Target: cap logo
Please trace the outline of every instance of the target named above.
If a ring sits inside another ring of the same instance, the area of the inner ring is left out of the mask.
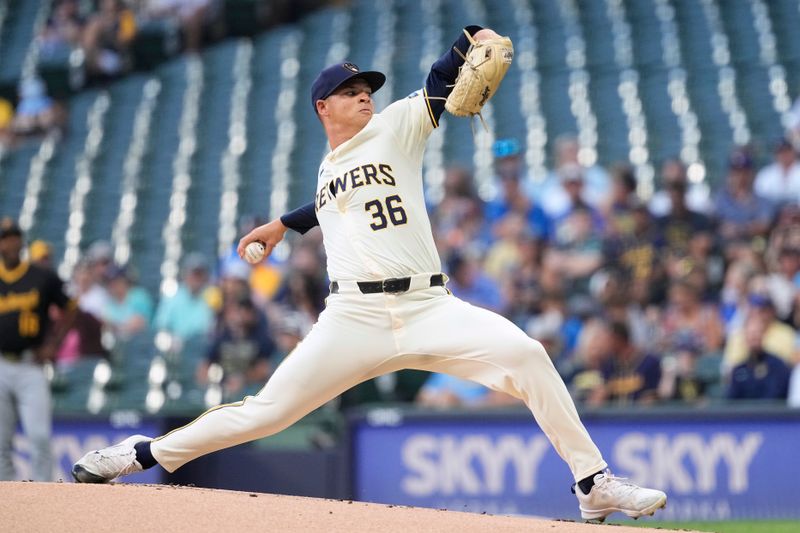
[[[358,67],[354,64],[350,63],[346,63],[342,64],[342,66],[347,69],[355,73],[359,72],[359,71]]]

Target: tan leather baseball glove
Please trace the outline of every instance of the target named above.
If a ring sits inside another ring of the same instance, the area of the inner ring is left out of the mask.
[[[450,113],[456,116],[470,116],[479,115],[482,108],[489,99],[493,96],[511,64],[514,55],[512,42],[509,37],[502,37],[477,41],[465,30],[467,36],[471,44],[465,55],[456,50],[465,60],[456,79],[453,90],[446,100],[445,107]]]

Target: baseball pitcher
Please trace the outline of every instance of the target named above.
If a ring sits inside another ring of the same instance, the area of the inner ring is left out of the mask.
[[[153,440],[137,434],[114,446],[87,454],[72,469],[78,482],[103,482],[158,464],[170,472],[204,454],[274,434],[360,382],[405,368],[444,373],[475,381],[523,400],[574,476],[575,490],[584,519],[600,519],[617,510],[634,517],[652,513],[666,504],[666,495],[660,491],[642,488],[609,474],[605,461],[582,424],[566,388],[544,348],[505,318],[457,299],[446,288],[423,197],[422,164],[426,141],[446,108],[455,115],[474,116],[496,90],[514,55],[511,41],[489,29],[469,25],[450,50],[433,64],[422,89],[376,113],[371,95],[383,85],[385,76],[347,62],[330,66],[321,72],[311,88],[311,102],[332,148],[320,165],[314,201],[252,231],[240,240],[239,255],[258,260],[248,246],[257,241],[268,255],[289,228],[302,233],[319,224],[322,230],[331,282],[326,308],[309,334],[289,355],[257,395],[211,409],[186,426]]]

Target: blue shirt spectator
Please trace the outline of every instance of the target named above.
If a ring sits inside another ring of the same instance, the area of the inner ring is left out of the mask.
[[[485,220],[491,225],[493,225],[514,211],[528,221],[530,234],[538,238],[547,238],[550,233],[549,219],[540,205],[532,201],[522,185],[526,178],[524,173],[522,156],[519,149],[519,143],[514,139],[504,139],[494,143],[493,150],[496,160],[496,184],[499,189],[494,199],[485,204],[484,211]]]
[[[420,390],[417,402],[426,405],[442,407],[457,406],[475,406],[483,404],[487,401],[491,391],[478,383],[449,375],[434,373],[428,379]]]
[[[590,214],[593,232],[602,235],[605,230],[605,219],[599,210],[586,201],[584,190],[584,169],[578,165],[567,165],[560,170],[561,180],[567,200],[558,210],[546,211],[550,219],[549,229],[550,233],[549,240],[560,246],[566,241],[572,240],[570,236],[570,220],[576,211],[584,211]]]
[[[204,257],[198,254],[189,254],[184,262],[183,271],[183,280],[174,295],[163,298],[158,307],[155,320],[155,325],[157,329],[166,331],[184,340],[197,336],[206,334],[212,329],[214,314],[205,297],[205,288],[209,279],[208,265]]]
[[[719,234],[723,239],[736,242],[748,241],[753,237],[766,235],[773,217],[773,205],[767,200],[757,195],[753,190],[754,164],[750,156],[745,152],[740,150],[733,153],[730,160],[730,167],[726,186],[717,193],[714,202],[714,210],[718,224]]]
[[[495,282],[483,273],[478,262],[474,259],[455,252],[448,262],[448,268],[451,279],[448,287],[454,295],[474,305],[496,311],[501,311],[504,305],[503,297],[499,288]]]
[[[107,275],[108,283],[108,289],[110,297],[102,313],[102,319],[113,331],[123,339],[127,339],[147,330],[153,313],[153,301],[149,294],[144,288],[134,285],[129,273],[123,268],[117,267],[111,267]]]

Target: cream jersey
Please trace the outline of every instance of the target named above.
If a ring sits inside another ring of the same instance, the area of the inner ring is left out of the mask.
[[[369,281],[441,271],[441,263],[435,245],[423,195],[422,163],[425,144],[434,126],[424,91],[420,90],[390,105],[381,113],[375,114],[359,133],[327,154],[320,166],[315,206],[327,256],[328,275],[331,280]]]

